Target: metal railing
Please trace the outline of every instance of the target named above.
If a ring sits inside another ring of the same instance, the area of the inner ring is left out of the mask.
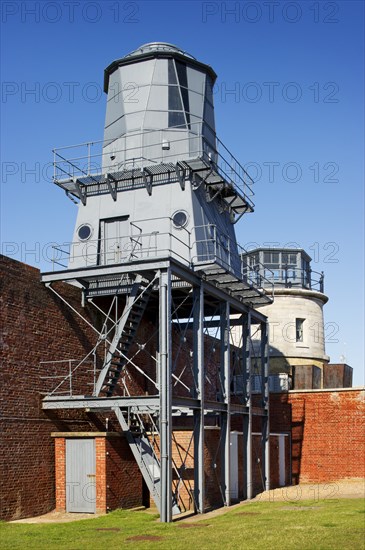
[[[213,143],[204,137],[204,123],[199,122],[191,125],[189,129],[185,127],[177,127],[154,130],[147,130],[125,134],[112,141],[94,141],[53,149],[53,162],[54,170],[53,179],[56,183],[71,180],[82,179],[85,184],[99,183],[100,177],[107,173],[115,173],[127,170],[141,170],[145,167],[155,165],[200,158],[208,163],[213,164],[218,173],[240,193],[251,198],[254,194],[251,186],[255,183],[244,168],[222,142],[214,134]],[[137,146],[122,145],[123,141],[134,140],[141,143]],[[115,142],[116,148],[112,147]]]
[[[52,390],[45,392],[47,396],[58,395],[64,395],[72,398],[75,385],[77,386],[77,395],[80,395],[80,377],[83,376],[86,380],[82,380],[81,385],[85,386],[93,386],[93,389],[88,388],[88,393],[92,393],[95,389],[97,373],[96,356],[94,355],[93,361],[86,361],[85,358],[80,360],[76,359],[67,359],[47,361],[41,361],[39,366],[49,369],[55,369],[58,371],[63,369],[62,365],[65,365],[66,374],[48,375],[43,375],[39,378],[44,381],[51,380],[57,381],[56,385]],[[93,382],[87,382],[86,378],[89,379],[89,374],[91,371],[93,375]],[[82,365],[83,369],[80,375],[79,369]],[[75,381],[77,375],[79,379]],[[85,368],[88,366],[93,368]]]
[[[315,290],[324,293],[324,272],[317,272],[310,269],[304,269],[288,266],[282,266],[277,269],[273,268],[269,269],[262,264],[249,267],[252,274],[252,278],[255,283],[260,286],[266,286],[265,282],[268,271],[272,274],[272,281],[276,288],[301,288],[311,290]]]
[[[136,225],[143,221],[129,223],[133,229],[138,229],[138,233],[133,233],[129,236],[103,239],[99,238],[85,242],[78,241],[65,243],[61,246],[53,246],[54,255],[51,261],[54,272],[56,265],[70,269],[74,266],[81,267],[104,266],[130,262],[137,262],[149,259],[172,257],[187,265],[191,265],[191,233],[183,227],[182,235],[186,238],[182,238],[171,230],[161,231],[148,231],[144,232],[142,227]],[[151,220],[143,220],[151,226],[151,222],[162,218],[155,218]],[[164,218],[168,221],[172,222],[171,218]]]
[[[217,264],[236,276],[239,280],[254,288],[264,289],[267,294],[274,295],[275,273],[261,264],[253,267],[249,265],[246,257],[247,251],[237,243],[235,239],[223,233],[213,224],[194,226],[190,231],[183,227],[174,230],[172,218],[167,217],[130,221],[131,235],[117,238],[99,239],[70,243],[63,249],[59,246],[54,247],[55,256],[52,260],[53,268],[58,265],[70,268],[99,267],[155,259],[164,259],[170,256],[193,269],[197,266],[200,270],[204,264]],[[153,223],[156,227],[156,222],[165,231],[145,231],[146,227],[150,228]]]
[[[273,296],[274,278],[274,273],[260,264],[260,269],[265,270],[265,274],[258,278],[256,269],[250,266],[244,257],[247,251],[234,240],[227,235],[222,233],[215,225],[211,224],[193,227],[196,235],[199,231],[204,235],[204,238],[195,240],[192,245],[192,249],[196,251],[196,255],[192,259],[192,264],[195,265],[205,263],[217,263],[227,270],[233,272],[240,279],[251,286],[261,288],[272,289]]]

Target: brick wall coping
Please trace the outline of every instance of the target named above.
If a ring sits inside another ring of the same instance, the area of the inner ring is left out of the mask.
[[[52,432],[50,437],[59,438],[82,438],[109,437],[120,437],[124,434],[117,432]]]
[[[365,386],[357,386],[359,387],[343,388],[333,388],[319,389],[315,389],[289,390],[288,394],[299,393],[303,394],[310,393],[327,393],[348,392],[354,392],[365,391]],[[277,393],[286,393],[284,392],[274,392]]]

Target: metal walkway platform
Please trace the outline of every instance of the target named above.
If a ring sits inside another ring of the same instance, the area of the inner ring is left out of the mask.
[[[204,279],[233,296],[237,298],[244,303],[252,305],[254,307],[262,305],[266,305],[272,303],[274,298],[272,294],[268,293],[262,288],[260,288],[246,282],[224,267],[220,267],[217,263],[213,264],[206,264],[202,263],[195,266],[195,271],[202,271]]]
[[[120,171],[81,176],[62,179],[55,179],[55,183],[65,191],[68,195],[72,195],[85,205],[88,196],[110,193],[114,199],[119,191],[146,187],[148,193],[151,194],[154,185],[170,184],[174,180],[179,181],[181,186],[185,186],[185,179],[191,179],[196,188],[203,184],[209,194],[209,201],[213,200],[218,196],[238,215],[254,211],[254,205],[247,195],[231,180],[223,173],[215,162],[201,157],[177,162],[176,164],[170,163],[148,164],[142,168],[138,168]]]

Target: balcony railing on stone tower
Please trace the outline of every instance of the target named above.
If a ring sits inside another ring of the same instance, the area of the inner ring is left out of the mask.
[[[259,266],[250,267],[250,275],[256,285],[265,287],[268,279],[268,274],[270,274],[270,283],[273,283],[276,288],[301,288],[311,290],[315,290],[324,293],[324,272],[319,272],[309,269],[305,269],[295,268],[287,266],[283,266],[279,269],[269,269],[263,265]]]

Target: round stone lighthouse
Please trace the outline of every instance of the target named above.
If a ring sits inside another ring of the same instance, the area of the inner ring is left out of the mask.
[[[268,316],[270,331],[270,370],[271,374],[280,373],[286,373],[293,378],[303,372],[305,368],[310,371],[313,378],[313,387],[321,385],[323,367],[330,360],[325,351],[325,344],[323,306],[328,301],[328,297],[324,294],[324,274],[313,271],[310,266],[311,259],[305,251],[301,249],[258,248],[245,254],[244,259],[250,268],[256,272],[257,283],[263,278],[271,275],[274,282],[275,298],[272,304],[260,307],[260,312]]]

